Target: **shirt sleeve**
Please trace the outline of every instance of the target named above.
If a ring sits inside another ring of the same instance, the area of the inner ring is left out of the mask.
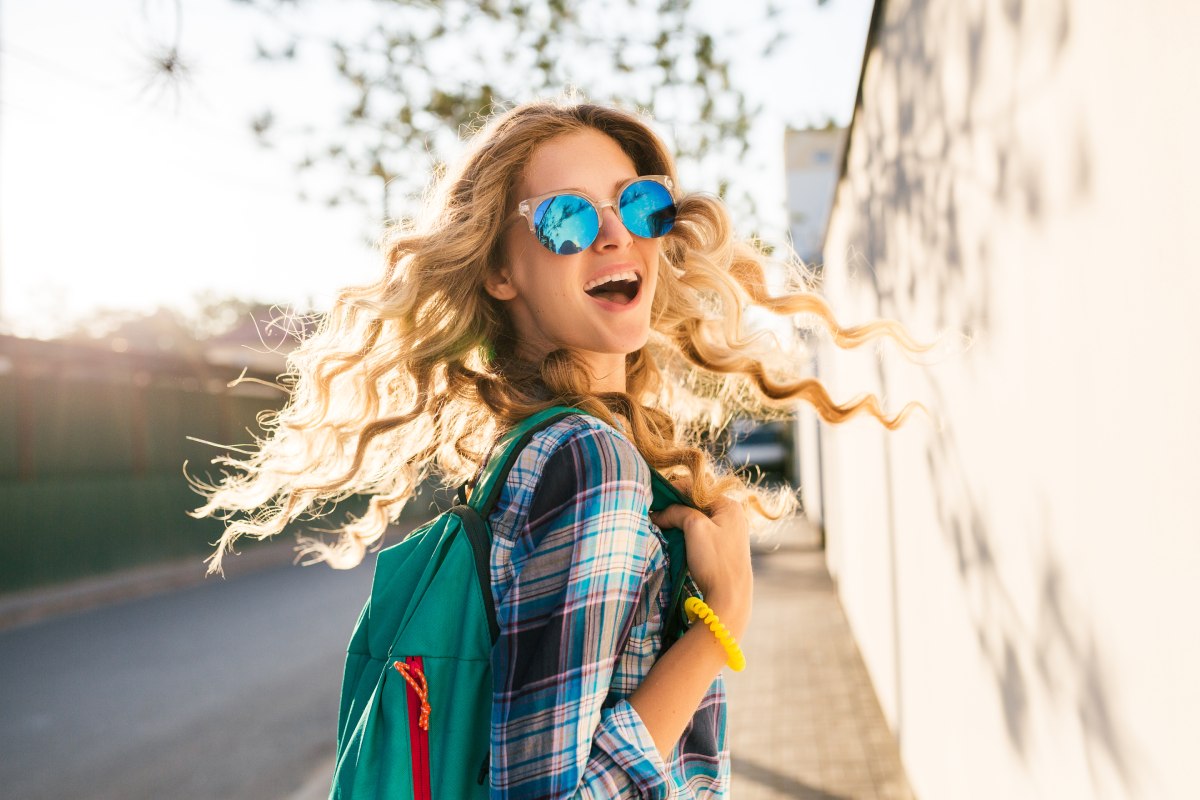
[[[644,520],[651,500],[647,467],[631,443],[607,430],[583,429],[563,442],[547,459],[533,496],[527,522],[512,550],[516,577],[496,608],[501,633],[492,653],[494,680],[491,740],[491,798],[676,798],[666,767],[637,711],[624,699],[611,700],[610,688],[616,663],[629,638],[636,608],[646,592],[651,570],[662,548]]]

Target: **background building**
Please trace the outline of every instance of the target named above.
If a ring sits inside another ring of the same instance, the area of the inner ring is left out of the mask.
[[[819,371],[837,401],[873,390],[892,414],[910,400],[925,402],[940,418],[915,417],[894,433],[863,417],[822,430],[823,519],[829,565],[917,795],[924,800],[1183,798],[1196,797],[1194,720],[1200,715],[1199,526],[1191,492],[1200,481],[1200,418],[1193,405],[1200,383],[1196,306],[1200,298],[1196,131],[1200,116],[1193,89],[1200,6],[1156,1],[1132,8],[1073,0],[877,2],[859,95],[823,252],[825,293],[844,325],[894,317],[924,341],[948,334],[934,366],[910,364],[890,345],[850,353],[822,348]],[[972,336],[971,348],[954,347],[957,331]]]
[[[785,163],[789,228],[793,249],[807,263],[818,265],[822,262],[822,248],[831,210],[846,139],[846,128],[830,126],[822,129],[787,130],[785,134]]]
[[[823,261],[822,249],[832,207],[846,140],[846,129],[831,126],[822,129],[790,130],[785,133],[785,160],[789,229],[794,249],[799,257],[819,275]],[[821,466],[821,428],[818,417],[807,404],[800,403],[792,423],[791,472],[800,488],[804,511],[810,522],[822,528]],[[812,358],[808,371],[819,378],[821,366],[815,357],[817,350],[813,341]]]

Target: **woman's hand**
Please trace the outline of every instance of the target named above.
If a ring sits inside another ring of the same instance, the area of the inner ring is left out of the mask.
[[[740,504],[723,496],[715,503],[711,517],[686,505],[674,504],[651,514],[651,520],[661,528],[678,528],[684,532],[688,555],[688,568],[709,605],[732,635],[740,640],[750,616],[752,589],[748,528],[745,514]],[[629,702],[645,725],[664,761],[669,759],[714,678],[728,661],[728,655],[721,643],[702,625],[694,625],[683,637],[658,658],[640,685],[629,697]],[[685,494],[691,494],[682,480],[675,485]]]
[[[735,637],[741,638],[751,612],[753,587],[747,519],[742,505],[727,497],[721,497],[715,502],[711,517],[696,509],[677,503],[650,514],[651,520],[661,528],[677,528],[683,531],[686,540],[688,569],[708,604]],[[686,495],[690,487],[681,481],[677,486]]]

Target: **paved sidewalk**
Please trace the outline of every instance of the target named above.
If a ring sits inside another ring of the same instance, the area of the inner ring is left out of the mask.
[[[743,673],[726,672],[730,709],[730,744],[733,775],[731,797],[740,800],[913,800],[892,733],[888,728],[828,572],[817,532],[800,519],[755,550],[755,605],[752,621],[742,644],[749,665]],[[777,544],[779,549],[767,550],[766,544]]]

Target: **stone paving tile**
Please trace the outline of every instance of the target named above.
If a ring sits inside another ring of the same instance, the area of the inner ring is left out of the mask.
[[[742,674],[726,672],[730,706],[729,734],[733,773],[732,797],[736,800],[915,800],[903,770],[894,738],[887,726],[827,570],[816,533],[802,521],[776,535],[777,550],[755,550],[755,613],[742,645],[749,664]]]

